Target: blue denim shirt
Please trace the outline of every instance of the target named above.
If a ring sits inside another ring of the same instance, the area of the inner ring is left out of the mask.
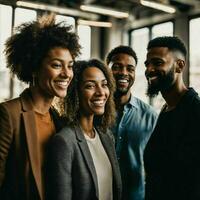
[[[149,105],[145,103],[139,99],[135,97],[131,96],[129,103],[124,106],[123,114],[120,120],[118,115],[117,117],[116,123],[112,130],[114,134],[116,142],[116,150],[117,156],[120,166],[121,173],[123,186],[123,200],[144,200],[145,189],[144,182],[144,177],[143,154],[145,146],[155,126],[156,121],[158,116],[155,110]]]

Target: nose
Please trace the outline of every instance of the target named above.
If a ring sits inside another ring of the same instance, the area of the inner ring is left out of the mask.
[[[95,94],[99,96],[105,95],[104,94],[104,88],[101,86],[100,86],[96,87],[96,89]]]
[[[120,68],[119,73],[122,74],[127,74],[127,70],[126,66],[124,66]]]
[[[154,65],[153,65],[150,63],[146,65],[146,68],[145,73],[150,73],[155,71],[155,69]]]
[[[66,66],[63,66],[61,74],[63,77],[69,77],[73,76],[73,72],[72,67],[69,67],[68,65],[64,65]]]

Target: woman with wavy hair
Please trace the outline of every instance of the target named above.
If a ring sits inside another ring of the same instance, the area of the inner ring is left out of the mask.
[[[61,23],[56,24],[53,17],[46,16],[37,21],[33,21],[28,23],[22,24],[12,36],[7,40],[5,52],[7,60],[7,67],[22,81],[29,84],[29,87],[23,91],[20,97],[0,104],[0,199],[5,200],[44,200],[44,175],[45,157],[49,138],[56,132],[62,128],[62,124],[58,114],[52,106],[52,103],[55,97],[64,98],[67,93],[67,89],[73,77],[73,66],[75,57],[79,54],[80,47],[77,35],[71,31],[71,27]]]
[[[112,139],[112,135],[109,131],[109,128],[114,121],[115,109],[114,110],[113,94],[114,88],[112,75],[107,67],[103,63],[98,60],[93,59],[88,61],[80,61],[75,64],[74,78],[70,86],[66,99],[66,114],[68,125],[52,138],[49,154],[48,165],[49,169],[48,174],[48,187],[49,199],[64,200],[93,200],[97,199],[102,200],[116,200],[120,199],[121,193],[121,182],[118,164],[115,153],[114,144]]]

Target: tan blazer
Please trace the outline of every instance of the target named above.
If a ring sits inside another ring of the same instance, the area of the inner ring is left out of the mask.
[[[41,174],[41,165],[39,157],[39,148],[36,129],[36,125],[33,108],[30,97],[29,90],[30,89],[26,89],[20,96],[21,97],[0,104],[0,199],[7,200],[44,200],[44,193],[42,185]]]

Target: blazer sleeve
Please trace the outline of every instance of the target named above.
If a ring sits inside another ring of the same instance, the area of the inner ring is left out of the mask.
[[[9,112],[3,104],[0,104],[0,189],[2,185],[4,180],[6,163],[10,147],[12,142],[13,134],[12,130],[11,117],[9,116]]]
[[[71,148],[66,142],[63,137],[59,135],[55,135],[52,139],[50,143],[48,156],[47,161],[47,199],[50,200],[71,200],[72,198],[72,179],[71,175],[72,167],[72,152]]]

